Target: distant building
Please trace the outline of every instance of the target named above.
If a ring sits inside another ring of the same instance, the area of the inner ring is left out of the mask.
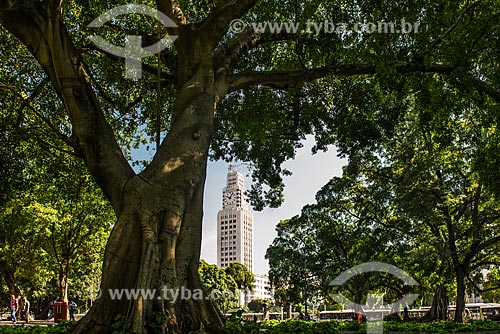
[[[244,178],[242,174],[236,171],[230,165],[227,177],[227,182],[222,194],[222,210],[218,211],[217,220],[217,263],[220,268],[225,268],[231,264],[236,262],[244,264],[249,270],[253,272],[253,215],[249,210],[248,201],[244,184]]]
[[[245,297],[245,303],[247,304],[251,301],[255,299],[259,299],[266,300],[273,299],[271,287],[269,278],[267,274],[254,274],[255,279],[254,282],[254,291],[249,293]]]
[[[242,263],[253,273],[253,216],[249,209],[248,200],[244,183],[244,176],[238,172],[230,165],[227,177],[226,185],[222,192],[222,210],[219,211],[217,217],[217,265],[221,268],[225,268],[234,263]],[[254,291],[246,294],[241,291],[240,300],[240,305],[246,304],[254,299],[272,299],[270,284],[269,278],[267,274],[254,274],[255,278],[254,285]]]

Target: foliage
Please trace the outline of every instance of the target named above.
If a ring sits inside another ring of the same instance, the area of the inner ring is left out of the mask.
[[[450,321],[440,322],[423,323],[409,322],[405,323],[397,322],[384,322],[384,331],[405,332],[422,332],[444,334],[458,332],[467,332],[490,331],[496,331],[500,330],[500,323],[488,320],[483,321],[473,321],[465,323],[458,323]]]
[[[237,306],[240,295],[237,284],[231,275],[230,277],[224,269],[219,268],[217,265],[209,264],[201,259],[198,271],[199,271],[200,279],[205,289],[208,296],[210,296],[214,303],[224,312],[230,308]]]
[[[62,321],[56,325],[50,326],[0,326],[0,333],[3,334],[47,334],[64,334],[68,333],[70,329],[74,326],[74,322],[68,322]]]
[[[482,289],[480,290],[482,298],[487,302],[491,302],[500,303],[500,271],[497,267],[488,272],[487,277]]]
[[[248,308],[253,312],[259,313],[263,312],[267,304],[267,301],[262,299],[252,299],[247,305]]]
[[[253,291],[254,277],[253,273],[244,265],[240,263],[232,263],[224,269],[227,275],[231,276],[234,280],[240,290],[248,290]]]
[[[322,333],[329,334],[334,334],[339,333],[340,323],[335,321],[321,322],[312,322],[300,320],[289,320],[281,322],[275,321],[268,321],[261,324],[261,328],[267,329],[266,333],[275,334],[287,333],[306,334],[318,334]]]
[[[266,333],[277,334],[291,333],[304,334],[336,334],[345,331],[349,331],[357,333],[366,333],[366,323],[360,324],[356,322],[339,322],[335,321],[315,322],[309,322],[301,320],[293,320],[281,321],[272,320],[259,323],[258,329],[265,329]],[[420,323],[416,322],[384,322],[384,333],[390,332],[397,333],[430,333],[443,334],[459,332],[463,333],[486,332],[494,332],[500,330],[500,323],[488,320],[483,321],[472,321],[467,323],[445,322]],[[234,322],[227,322],[225,328],[227,334],[252,334],[257,332],[253,323],[245,324]]]

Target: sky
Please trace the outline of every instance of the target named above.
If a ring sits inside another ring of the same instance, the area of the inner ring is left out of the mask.
[[[309,138],[304,144],[303,148],[298,151],[294,160],[286,162],[284,166],[294,174],[284,179],[285,185],[285,200],[281,207],[274,209],[266,208],[260,212],[253,211],[254,223],[253,247],[254,251],[253,259],[254,267],[254,273],[261,274],[267,273],[269,268],[265,255],[267,249],[276,236],[275,228],[279,221],[290,218],[300,213],[302,207],[315,202],[315,193],[334,176],[341,176],[343,167],[346,163],[345,159],[339,159],[333,146],[326,152],[322,152],[312,155],[311,150],[314,141]],[[201,258],[210,263],[217,264],[217,245],[216,241],[217,235],[217,213],[222,207],[222,191],[225,186],[228,167],[228,163],[217,161],[219,162],[209,162],[205,190],[202,249]],[[235,169],[244,175],[249,174],[247,170],[235,163]],[[245,177],[245,186],[248,190],[251,185],[251,178]]]

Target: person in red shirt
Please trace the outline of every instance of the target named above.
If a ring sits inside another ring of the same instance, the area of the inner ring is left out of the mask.
[[[11,295],[10,303],[11,309],[11,317],[14,324],[18,323],[17,322],[16,314],[18,310],[18,301],[15,295]]]
[[[362,323],[363,321],[363,314],[361,310],[358,312],[358,323]]]

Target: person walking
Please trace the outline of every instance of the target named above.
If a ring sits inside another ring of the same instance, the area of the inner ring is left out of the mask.
[[[70,301],[68,305],[70,317],[70,321],[75,321],[74,313],[75,314],[77,310],[77,305],[74,301]]]
[[[30,303],[27,299],[26,296],[22,296],[21,300],[20,301],[21,319],[24,319],[28,324],[30,315],[29,316],[30,308]]]
[[[11,317],[14,324],[17,324],[17,321],[16,314],[18,310],[18,301],[15,295],[11,295],[10,303],[11,311]]]
[[[49,301],[49,305],[48,316],[47,321],[50,321],[54,316],[54,308],[55,304],[57,301],[57,299],[56,299]]]

